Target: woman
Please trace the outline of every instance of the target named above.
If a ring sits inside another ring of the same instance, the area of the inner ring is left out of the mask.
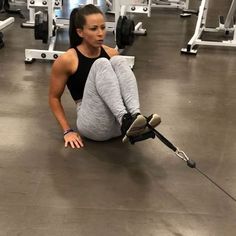
[[[103,42],[105,35],[105,22],[103,14],[98,8],[91,4],[80,8],[76,8],[71,12],[69,33],[71,48],[56,60],[53,65],[51,75],[49,95],[49,102],[51,109],[64,132],[65,148],[69,145],[73,148],[80,148],[84,146],[81,136],[98,141],[103,141],[123,135],[123,142],[128,141],[128,136],[137,135],[147,131],[146,123],[148,122],[154,127],[160,123],[160,117],[155,114],[147,118],[140,114],[138,91],[135,76],[123,58],[119,56],[117,50],[104,45]],[[78,133],[71,129],[66,117],[61,101],[61,97],[66,86],[67,86],[77,106],[77,125]]]

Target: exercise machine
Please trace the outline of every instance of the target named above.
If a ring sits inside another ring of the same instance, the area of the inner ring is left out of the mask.
[[[4,47],[3,34],[1,31],[3,29],[13,23],[15,19],[13,18],[15,17],[10,17],[5,20],[1,21],[0,22],[0,48]]]
[[[56,18],[55,9],[61,9],[62,5],[62,0],[31,0],[27,3],[28,8],[32,9],[30,12],[31,21],[26,23],[31,27],[35,27],[34,28],[35,39],[40,40],[44,43],[49,45],[48,50],[32,49],[25,49],[25,64],[32,63],[36,59],[53,60],[57,59],[60,55],[64,53],[64,51],[58,51],[54,50],[55,48],[56,40],[57,36],[57,32],[59,28],[69,28],[69,20]],[[35,7],[41,10],[35,13]]]
[[[106,12],[107,13],[115,14],[116,15],[120,12],[121,6],[125,5],[126,6],[127,6],[126,12],[129,13],[134,13],[147,14],[148,17],[152,16],[151,15],[151,1],[142,1],[138,2],[134,0],[115,0],[109,1],[111,0],[106,0],[106,3],[109,8]]]
[[[27,0],[27,8],[29,12],[29,17],[27,21],[21,24],[21,27],[26,28],[34,28],[35,23],[35,19],[36,9],[40,9],[44,11],[47,11],[53,9],[53,12],[48,12],[48,14],[54,14],[54,18],[55,18],[55,14],[54,12],[55,10],[59,10],[62,8],[63,4],[63,0]],[[61,24],[65,23],[65,20],[61,21],[60,22],[61,18],[58,23]],[[51,4],[54,7],[50,7]],[[48,6],[51,9],[47,9]],[[66,23],[67,25],[69,24],[67,23]]]
[[[0,10],[1,12],[5,12],[11,14],[16,14],[20,16],[20,18],[24,19],[25,18],[21,11],[21,9],[13,7],[16,6],[26,5],[24,4],[26,3],[22,1],[12,0],[0,0]]]
[[[236,34],[235,30],[236,28],[236,24],[234,18],[234,17],[236,10],[236,0],[232,0],[228,13],[225,19],[224,19],[223,15],[219,17],[219,26],[215,28],[210,28],[206,27],[207,14],[208,10],[209,0],[202,0],[202,1],[199,8],[197,21],[194,34],[187,44],[187,47],[181,49],[181,53],[192,54],[196,55],[197,53],[197,47],[200,45],[209,46],[213,46],[236,47]],[[217,33],[218,33],[222,32],[224,36],[230,38],[227,40],[223,40],[219,41],[215,40],[202,40],[202,35],[203,37],[204,32]]]
[[[111,7],[112,7],[112,11],[115,15],[115,21],[113,22],[106,22],[107,27],[108,31],[112,31],[115,32],[116,49],[122,54],[122,53],[126,46],[132,45],[134,41],[135,37],[135,35],[145,35],[147,34],[147,30],[143,28],[143,26],[142,22],[138,22],[135,26],[135,24],[132,18],[134,14],[146,14],[148,18],[149,17],[151,16],[151,6],[149,1],[149,5],[146,4],[136,3],[132,1],[113,0]],[[135,57],[133,56],[124,56],[128,61],[129,64],[132,69],[134,65]]]
[[[165,8],[178,9],[182,10],[182,13],[179,15],[182,17],[186,17],[191,16],[191,12],[189,10],[189,0],[149,0],[152,1],[151,6],[154,8]]]

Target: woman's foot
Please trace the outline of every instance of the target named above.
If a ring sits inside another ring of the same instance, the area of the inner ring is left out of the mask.
[[[161,122],[161,117],[157,114],[151,114],[150,116],[145,119],[147,119],[147,123],[153,128],[154,128],[160,124]],[[146,127],[144,131],[145,134],[147,132],[150,131],[150,128]]]
[[[147,122],[147,120],[143,115],[139,114],[139,113],[132,116],[130,113],[128,113],[123,116],[122,121],[121,132],[123,137],[122,142],[127,142],[129,136],[136,136],[143,133],[146,128]]]

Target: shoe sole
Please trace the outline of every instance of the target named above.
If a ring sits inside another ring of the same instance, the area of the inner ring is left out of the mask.
[[[127,131],[126,134],[122,140],[123,143],[124,141],[124,143],[128,141],[129,140],[128,136],[136,136],[143,133],[146,127],[147,123],[147,122],[146,118],[142,115],[138,115],[137,117],[130,127]]]
[[[144,134],[150,132],[150,128],[149,128],[146,126],[147,122],[147,121],[146,119],[145,126],[145,127],[142,127],[138,132],[134,133],[131,134],[131,131],[128,135],[129,129],[127,132],[125,136],[122,141],[124,142],[122,143],[125,143],[129,141],[129,137],[127,136],[136,136],[142,134]],[[153,128],[154,128],[158,126],[161,122],[161,117],[159,115],[155,114],[153,114],[152,119],[147,123]],[[141,116],[143,117],[142,114]],[[140,122],[141,124],[141,121]]]
[[[147,123],[153,128],[154,128],[158,126],[161,122],[161,117],[159,115],[155,114],[153,114],[152,119]],[[145,128],[144,133],[146,133],[150,131],[150,128],[146,127]]]

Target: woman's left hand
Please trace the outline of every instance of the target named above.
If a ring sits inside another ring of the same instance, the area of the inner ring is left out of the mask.
[[[84,145],[82,139],[79,134],[80,133],[74,132],[71,132],[67,133],[65,136],[64,134],[65,147],[68,147],[69,144],[72,148],[80,148],[84,147]]]

